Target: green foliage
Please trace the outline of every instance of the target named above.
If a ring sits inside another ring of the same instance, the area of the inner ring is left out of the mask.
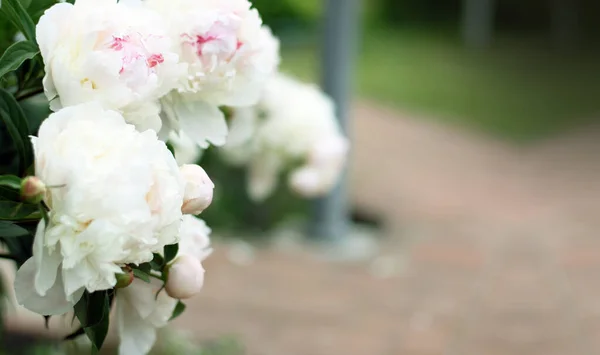
[[[322,0],[279,0],[275,1],[269,0],[252,0],[253,6],[258,9],[265,24],[276,30],[285,30],[291,27],[298,27],[303,28],[317,25],[321,12]]]
[[[29,234],[28,230],[15,224],[11,222],[5,221],[0,221],[0,235],[4,238],[11,238],[24,236]]]
[[[103,291],[97,291],[93,293],[85,292],[74,308],[75,315],[79,321],[83,330],[92,343],[92,353],[95,354],[102,346],[108,332],[110,307],[114,295],[113,290],[107,290]]]
[[[17,0],[3,0],[0,9],[17,29],[24,35],[27,40],[35,42],[35,25],[31,17],[25,9],[21,1]]]
[[[9,72],[13,71],[19,68],[25,60],[33,59],[39,52],[37,45],[33,42],[29,41],[22,41],[13,44],[6,50],[0,59],[0,79]]]
[[[5,90],[0,89],[0,117],[7,129],[10,135],[17,152],[19,159],[18,172],[21,173],[33,163],[33,157],[32,146],[28,138],[29,130],[28,123],[23,111],[13,96]]]
[[[178,244],[174,244],[170,245],[166,245],[164,248],[164,263],[166,264],[172,261],[176,256],[178,252],[179,248]]]
[[[135,277],[147,283],[149,283],[151,282],[151,278],[150,273],[145,271],[138,268],[133,269],[133,271]]]
[[[186,305],[183,302],[179,301],[178,302],[170,318],[170,320],[172,320],[176,318],[182,314],[185,310],[186,309]]]
[[[442,120],[446,123],[475,129],[497,137],[525,143],[551,135],[587,122],[595,117],[599,109],[600,75],[597,66],[600,56],[594,48],[559,52],[553,51],[537,38],[517,36],[499,36],[494,46],[486,51],[469,51],[464,49],[457,35],[444,32],[419,29],[371,30],[365,32],[354,70],[354,87],[357,96],[387,105],[419,118]],[[310,47],[285,48],[282,53],[282,70],[294,74],[307,81],[319,82],[318,46]]]

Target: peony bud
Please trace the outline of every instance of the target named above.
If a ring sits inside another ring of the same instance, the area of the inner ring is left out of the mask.
[[[115,274],[117,281],[115,288],[123,288],[127,287],[133,282],[134,278],[133,270],[128,266],[122,267],[123,273]]]
[[[174,262],[169,267],[167,281],[165,285],[165,290],[169,296],[178,299],[184,299],[189,298],[200,292],[202,288],[204,280],[204,270],[199,259],[189,255],[184,254],[176,258]]]
[[[46,190],[46,185],[38,178],[34,176],[29,176],[22,180],[21,185],[21,191],[20,191],[22,199],[28,202],[33,203],[39,203],[43,198],[45,194]]]
[[[180,172],[186,182],[184,195],[184,199],[182,207],[182,213],[187,214],[196,215],[200,213],[210,205],[212,201],[214,185],[204,170],[199,165],[187,164],[180,167]]]
[[[288,182],[293,191],[301,196],[309,198],[320,196],[327,192],[329,186],[327,185],[328,181],[324,179],[324,176],[321,171],[313,167],[307,166],[298,169],[291,173],[288,179]]]

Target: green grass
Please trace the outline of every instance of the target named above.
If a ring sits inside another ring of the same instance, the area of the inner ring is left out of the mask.
[[[584,122],[600,110],[600,83],[599,56],[581,52],[552,51],[533,41],[506,39],[499,39],[492,49],[480,52],[465,50],[456,39],[447,36],[415,31],[394,32],[374,31],[365,35],[360,48],[355,75],[355,88],[359,96],[375,100],[412,112],[428,115],[456,124],[474,128],[505,138],[521,141],[544,137]],[[318,71],[318,54],[314,46],[284,47],[282,69],[308,80],[316,80]]]

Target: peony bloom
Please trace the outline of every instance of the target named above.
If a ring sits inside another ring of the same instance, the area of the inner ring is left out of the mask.
[[[175,259],[169,268],[168,279],[165,285],[165,290],[169,296],[178,299],[187,299],[199,293],[202,288],[204,281],[204,270],[199,259],[189,255],[183,254]]]
[[[189,285],[185,285],[188,279],[180,277],[178,269],[183,265],[182,272],[187,276],[191,276],[195,282],[193,291],[197,293],[202,286],[204,273],[201,263],[211,252],[209,236],[211,231],[202,220],[186,214],[182,219],[180,232],[179,253],[172,265],[169,274],[169,278],[174,277],[167,282],[167,291],[171,289],[171,292],[159,292],[161,285],[154,280],[149,284],[136,279],[130,286],[117,292],[117,321],[120,340],[119,355],[143,355],[149,352],[156,340],[157,329],[166,326],[177,304],[177,299],[168,295],[172,293],[176,295],[184,289],[189,292]],[[184,267],[189,263],[191,268]],[[177,284],[183,280],[184,284]]]
[[[162,100],[166,120],[165,124],[172,130],[177,132],[182,130],[203,148],[208,147],[209,143],[216,145],[224,145],[227,132],[227,126],[219,106],[247,106],[255,104],[266,81],[276,70],[279,63],[279,43],[268,28],[263,26],[259,15],[248,0],[145,0],[147,6],[162,14],[170,26],[170,33],[176,44],[181,61],[188,65],[188,71],[181,79],[178,88]]]
[[[199,214],[210,205],[212,201],[214,185],[204,170],[198,165],[187,164],[180,167],[180,172],[185,182],[185,186],[184,201],[182,207],[182,213],[195,215]]]
[[[178,55],[172,50],[172,44],[159,15],[143,7],[140,0],[81,0],[77,0],[74,5],[67,3],[55,4],[44,13],[37,26],[37,38],[45,66],[44,88],[53,112],[65,107],[98,100],[105,108],[120,111],[127,121],[135,125],[141,131],[151,128],[157,131],[161,128],[159,99],[175,87],[178,79],[186,69],[184,64],[180,64]]]
[[[288,178],[288,184],[295,192],[305,197],[313,197],[325,194],[334,186],[344,166],[348,148],[347,140],[343,135],[336,120],[334,103],[315,85],[301,83],[280,73],[270,79],[257,106],[235,109],[231,125],[231,138],[223,148],[223,154],[231,164],[248,166],[248,191],[251,198],[260,201],[268,197],[276,187],[279,176],[282,172],[293,169]]]
[[[334,187],[338,179],[340,173],[343,169],[349,147],[346,139],[341,136],[332,136],[314,145],[310,152],[307,160],[305,164],[291,172],[288,181],[291,188],[300,195],[306,197],[315,197],[325,194]]]
[[[165,245],[177,242],[182,212],[184,183],[172,154],[151,130],[140,133],[131,125],[125,123],[122,116],[115,111],[104,110],[97,102],[64,108],[53,114],[41,124],[38,137],[33,137],[36,176],[48,186],[56,186],[47,190],[44,200],[50,210],[48,225],[40,221],[34,243],[33,256],[18,272],[16,286],[32,284],[32,290],[17,287],[17,300],[27,308],[42,314],[53,314],[59,310],[53,308],[41,309],[38,303],[51,304],[52,300],[43,298],[59,295],[56,303],[76,302],[85,288],[90,292],[114,287],[117,281],[115,274],[122,273],[121,266],[130,263],[138,264],[152,260],[154,252],[161,252]]]

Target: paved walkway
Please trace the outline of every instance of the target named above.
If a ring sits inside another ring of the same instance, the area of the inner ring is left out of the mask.
[[[207,280],[203,294],[188,304],[188,310],[175,324],[192,332],[201,340],[234,334],[246,347],[248,355],[590,355],[600,353],[600,242],[595,233],[600,225],[600,131],[590,128],[526,148],[518,148],[455,129],[445,128],[425,120],[412,120],[376,107],[357,105],[353,133],[356,144],[352,164],[352,196],[356,205],[379,214],[385,221],[380,255],[372,260],[350,264],[326,262],[303,250],[272,248],[260,249],[247,264],[232,263],[230,246],[217,245],[216,252],[206,263]]]
[[[591,128],[527,148],[514,147],[454,129],[444,128],[424,120],[403,119],[389,112],[362,105],[356,107],[353,133],[356,143],[352,165],[352,191],[354,203],[383,215],[386,235],[380,257],[372,262],[345,264],[321,262],[309,253],[273,249],[259,250],[251,265],[241,266],[230,262],[224,246],[208,261],[206,289],[179,323],[206,339],[234,333],[246,346],[248,355],[270,355],[575,355],[600,354],[600,240],[595,234],[600,223],[600,131]]]

